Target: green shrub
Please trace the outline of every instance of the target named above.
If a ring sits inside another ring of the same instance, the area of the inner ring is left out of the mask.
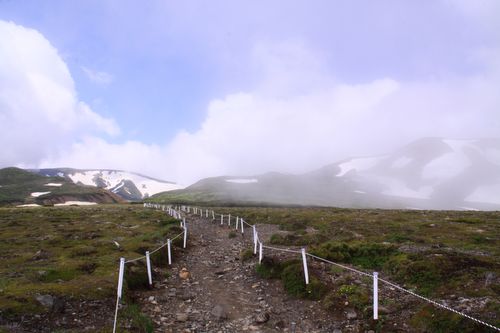
[[[234,231],[230,231],[228,234],[228,238],[233,238],[237,237],[237,233]]]
[[[136,262],[134,263],[125,265],[126,269],[124,275],[124,279],[128,290],[140,290],[149,288],[149,284],[146,266],[143,262]]]
[[[121,317],[129,320],[131,324],[132,331],[142,333],[152,333],[154,329],[153,324],[151,319],[141,312],[140,307],[136,304],[130,304],[124,308],[121,312]]]
[[[371,269],[380,268],[391,256],[397,253],[397,249],[393,245],[389,245],[377,243],[367,243],[363,242],[350,244],[334,242],[327,242],[318,246],[312,247],[310,251],[313,254],[332,261],[337,262],[351,263],[358,266]]]
[[[51,269],[47,270],[45,274],[41,275],[40,274],[39,280],[42,282],[55,282],[59,280],[66,281],[72,280],[73,279],[77,276],[81,274],[76,269],[70,268],[59,268],[57,269]]]
[[[421,331],[437,333],[453,333],[457,332],[466,333],[471,333],[492,332],[492,330],[483,325],[478,324],[466,318],[452,312],[439,309],[432,305],[429,304],[424,306],[411,318],[410,323],[413,327]]]
[[[281,278],[285,289],[288,294],[297,297],[305,297],[307,293],[306,291],[306,287],[304,279],[303,269],[300,263],[292,264],[284,268],[281,274]]]
[[[308,299],[315,300],[319,300],[323,298],[327,292],[328,290],[326,286],[321,281],[315,277],[311,275],[310,275],[309,279],[309,283],[306,287],[306,296],[304,296]]]
[[[360,311],[363,312],[369,304],[370,300],[370,291],[364,289],[357,285],[347,284],[343,284],[335,290],[329,293],[325,298],[323,302],[324,307],[329,310],[335,310],[339,308],[341,309],[345,307],[345,302],[348,302],[351,306]]]
[[[167,226],[173,225],[175,224],[179,224],[179,221],[176,219],[168,216],[164,216],[166,217],[161,218],[159,222],[160,226],[164,227]]]
[[[281,264],[272,258],[266,257],[264,257],[261,263],[256,265],[256,271],[257,275],[261,277],[266,279],[279,278],[283,269],[282,264]]]
[[[246,261],[252,258],[253,256],[253,249],[245,249],[247,250],[243,250],[240,254],[240,257],[241,261]]]

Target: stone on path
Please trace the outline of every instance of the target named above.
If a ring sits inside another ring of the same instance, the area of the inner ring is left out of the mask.
[[[227,313],[223,307],[224,306],[218,305],[217,305],[212,309],[211,314],[211,315],[215,317],[216,320],[221,321],[225,319],[227,319]]]

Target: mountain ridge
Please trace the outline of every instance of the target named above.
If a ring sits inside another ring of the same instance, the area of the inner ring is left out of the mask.
[[[65,168],[41,168],[39,169],[28,169],[32,172],[44,176],[59,176],[67,179],[76,184],[80,184],[98,187],[108,190],[126,200],[131,201],[140,201],[152,195],[160,192],[183,188],[184,187],[173,182],[162,180],[152,177],[146,176],[140,173],[121,170],[109,169],[87,169]]]
[[[84,205],[100,203],[118,203],[124,201],[114,194],[103,189],[75,184],[61,177],[45,177],[19,168],[9,167],[0,169],[0,205],[34,206],[51,205]]]

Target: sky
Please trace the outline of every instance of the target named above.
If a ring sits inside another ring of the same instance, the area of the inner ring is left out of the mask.
[[[301,173],[350,157],[386,153],[421,137],[471,138],[498,137],[500,130],[500,2],[495,0],[404,0],[227,1],[220,0],[208,1],[0,0],[0,166],[43,167],[107,168],[133,171],[186,185],[204,177],[224,175],[252,175],[271,171]]]

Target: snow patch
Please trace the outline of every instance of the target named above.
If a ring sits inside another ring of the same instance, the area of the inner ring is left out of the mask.
[[[47,192],[35,192],[31,193],[31,196],[36,197],[37,197],[47,194],[52,193],[49,191]]]
[[[60,183],[48,183],[43,185],[45,186],[58,187],[62,186],[62,184]]]
[[[98,204],[94,202],[78,201],[69,201],[62,203],[58,203],[53,206],[61,206],[78,205],[83,205],[81,206],[88,205],[94,205]]]
[[[107,185],[105,188],[109,190],[117,186],[125,180],[129,180],[133,182],[143,197],[147,194],[152,195],[162,192],[175,190],[184,188],[185,187],[177,184],[162,182],[147,178],[130,172],[109,170],[104,171],[100,170],[91,170],[87,171],[77,172],[67,175],[75,183],[80,182],[85,185],[96,186],[93,178],[102,178]]]
[[[111,191],[114,193],[116,193],[124,186],[124,182],[122,182],[118,185],[119,186],[115,188]]]
[[[256,179],[249,179],[241,178],[239,179],[226,179],[226,182],[242,184],[251,183],[256,183],[259,181]]]
[[[367,158],[360,158],[352,159],[346,162],[339,164],[340,172],[335,176],[340,177],[352,170],[361,171],[369,169],[376,165],[380,160],[382,158],[378,157],[369,157]]]
[[[38,204],[24,204],[20,205],[15,206],[17,207],[40,207],[40,205]]]
[[[462,152],[451,152],[443,155],[435,159],[430,162],[423,168],[422,173],[422,178],[432,180],[444,180],[455,177],[465,170],[471,163],[468,157]]]

